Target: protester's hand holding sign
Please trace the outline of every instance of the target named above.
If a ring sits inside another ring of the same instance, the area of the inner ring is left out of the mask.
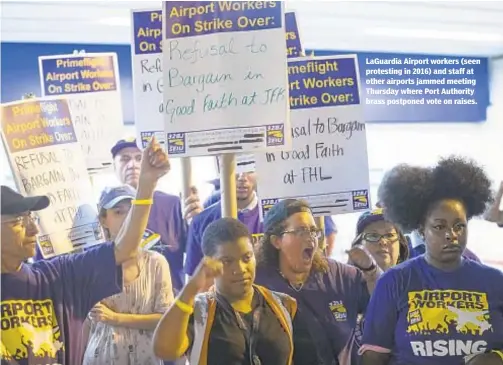
[[[203,207],[199,197],[198,192],[196,187],[191,187],[191,194],[185,199],[184,204],[184,219],[185,219],[189,222],[190,222],[192,218],[202,212],[204,208]]]

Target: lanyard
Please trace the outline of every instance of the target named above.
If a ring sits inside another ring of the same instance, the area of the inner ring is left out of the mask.
[[[256,290],[254,294],[259,296],[259,305],[253,310],[251,328],[245,321],[240,313],[233,309],[231,305],[221,296],[217,294],[217,300],[222,306],[224,310],[234,316],[238,326],[243,333],[245,338],[246,346],[248,348],[250,365],[262,365],[260,358],[256,354],[257,337],[258,337],[260,321],[262,313],[263,303],[263,298]]]

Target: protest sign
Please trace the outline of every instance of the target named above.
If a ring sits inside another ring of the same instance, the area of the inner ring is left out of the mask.
[[[369,209],[369,174],[365,127],[359,91],[360,86],[356,56],[333,56],[289,60],[288,67],[290,87],[290,100],[293,146],[291,151],[256,153],[256,166],[259,195],[261,199],[262,215],[278,201],[287,198],[305,199],[309,202],[316,216],[323,216]]]
[[[255,155],[251,153],[244,153],[242,154],[236,154],[236,165],[235,170],[236,174],[251,172],[255,172]],[[219,156],[216,156],[215,160],[216,166],[216,170],[220,175],[220,165]]]
[[[376,53],[357,52],[360,74],[362,103],[365,107],[365,119],[367,123],[412,122],[481,122],[487,120],[487,109],[490,103],[489,92],[489,59],[485,57],[454,56],[422,54]],[[356,52],[316,50],[317,56],[354,53]]]
[[[289,147],[292,139],[284,131],[289,130],[285,35],[283,4],[279,1],[261,2],[220,1],[198,2],[169,1],[164,3],[163,12],[164,120],[168,151],[173,156],[192,156],[228,153],[239,153],[260,150],[281,150]]]
[[[68,104],[65,99],[34,99],[10,103],[2,105],[2,137],[16,183],[20,192],[27,196],[47,195],[51,202],[49,207],[37,213],[40,219],[41,233],[38,238],[42,254],[46,258],[94,245],[103,241],[102,231],[97,219],[96,205],[89,202],[93,192],[81,147],[77,139]]]
[[[81,146],[84,154],[86,165],[89,170],[99,170],[112,165],[111,147],[122,137],[123,121],[118,67],[116,53],[106,53],[94,54],[83,54],[44,56],[39,57],[39,63],[42,92],[43,96],[60,98],[65,97],[68,101],[77,139]]]
[[[295,12],[285,12],[285,29],[286,33],[287,55],[288,58],[293,58],[297,57],[302,56],[303,52],[298,25]]]
[[[164,147],[166,136],[164,132],[164,123],[162,110],[163,104],[162,43],[162,9],[132,10],[132,45],[131,49],[132,61],[132,76],[135,123],[137,138],[144,148],[154,134],[158,142]]]

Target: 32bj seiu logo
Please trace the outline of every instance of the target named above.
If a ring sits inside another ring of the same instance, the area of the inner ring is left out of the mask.
[[[168,153],[171,154],[183,154],[186,152],[186,148],[185,133],[168,133],[167,138]]]
[[[281,146],[285,144],[284,131],[284,125],[282,124],[278,124],[276,125],[268,125],[267,128],[267,138],[266,142],[267,146]]]
[[[356,210],[368,209],[369,207],[368,191],[366,190],[362,190],[360,191],[353,191],[352,193],[353,209]]]

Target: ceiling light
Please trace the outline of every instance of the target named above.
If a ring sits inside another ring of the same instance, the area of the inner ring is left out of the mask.
[[[372,35],[376,35],[401,38],[408,38],[431,39],[477,42],[490,43],[498,43],[503,42],[503,34],[469,32],[457,31],[440,31],[436,30],[414,29],[388,28],[379,27],[374,28],[365,29],[365,33]]]
[[[104,18],[98,19],[98,21],[97,22],[102,24],[114,26],[122,26],[126,27],[131,25],[131,22],[129,18],[125,17],[111,17],[109,18]]]

